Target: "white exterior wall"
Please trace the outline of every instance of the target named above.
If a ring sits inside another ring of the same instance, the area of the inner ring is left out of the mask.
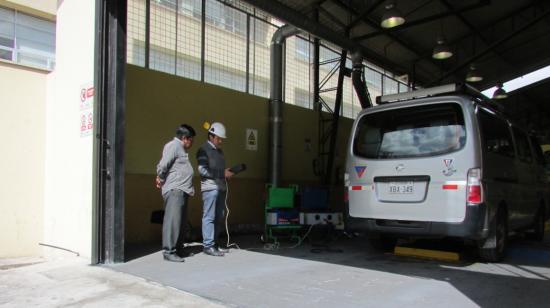
[[[43,238],[44,180],[45,171],[46,88],[48,71],[33,68],[0,60],[0,131],[4,132],[2,151],[0,155],[0,168],[4,175],[0,180],[0,239],[0,258],[8,258],[41,255],[42,251],[39,245]],[[23,13],[38,17],[54,20],[56,10],[57,0],[34,1],[30,0],[0,0],[0,6],[17,10]]]
[[[48,77],[48,95],[46,111],[46,150],[44,228],[44,244],[57,246],[77,252],[82,256],[91,257],[92,238],[93,152],[93,134],[81,138],[80,127],[80,90],[82,86],[93,82],[94,74],[95,8],[95,1],[67,0],[60,2],[57,13],[56,56],[57,61],[55,71]],[[57,254],[61,249],[44,248],[45,255]]]
[[[42,239],[44,180],[45,124],[46,72],[17,65],[0,62],[0,130],[2,134],[2,147],[0,165],[3,175],[0,180],[0,258],[41,255],[39,243]]]

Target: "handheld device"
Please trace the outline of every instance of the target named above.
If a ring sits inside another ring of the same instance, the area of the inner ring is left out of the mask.
[[[232,173],[237,174],[246,170],[246,165],[243,163],[235,165],[228,170],[232,172]]]

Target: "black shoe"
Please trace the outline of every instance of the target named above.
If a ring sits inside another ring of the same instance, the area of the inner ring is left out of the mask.
[[[213,256],[224,256],[224,253],[218,250],[217,248],[213,247],[207,247],[209,248],[204,248],[203,251],[205,254]]]
[[[174,253],[172,254],[163,254],[164,258],[164,260],[174,262],[183,262],[185,261],[183,257],[178,256],[178,255]]]

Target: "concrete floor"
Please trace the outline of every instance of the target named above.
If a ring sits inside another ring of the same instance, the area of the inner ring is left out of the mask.
[[[550,307],[550,233],[545,243],[537,243],[519,239],[512,240],[508,257],[500,264],[478,263],[471,249],[447,242],[416,243],[421,246],[431,246],[459,251],[465,255],[465,261],[453,263],[414,259],[375,251],[367,245],[364,238],[340,238],[328,246],[320,247],[306,243],[297,248],[289,249],[290,243],[283,243],[283,248],[275,251],[265,251],[255,237],[243,237],[235,239],[247,249],[234,250],[223,258],[210,257],[200,253],[186,259],[185,263],[164,262],[160,252],[150,253],[123,264],[108,266],[89,266],[87,260],[73,256],[46,260],[33,258],[10,260],[0,259],[0,307],[224,307],[403,307]],[[190,247],[200,251],[200,246]]]
[[[341,238],[331,244],[329,249],[312,250],[313,246],[307,243],[297,248],[266,251],[256,239],[246,238],[236,238],[237,242],[249,249],[234,250],[222,258],[208,256],[200,253],[188,258],[184,264],[164,262],[159,251],[122,264],[110,266],[115,270],[141,277],[230,306],[249,307],[406,307],[550,307],[550,233],[545,243],[536,243],[521,239],[513,239],[510,244],[509,254],[502,264],[489,264],[477,262],[474,253],[467,247],[455,246],[467,257],[458,264],[401,257],[373,250],[363,238]],[[428,244],[449,246],[448,242]]]
[[[0,307],[96,307],[100,308],[113,307],[202,307],[209,308],[224,307],[214,301],[203,299],[198,296],[158,284],[135,276],[113,271],[104,267],[88,265],[89,261],[85,259],[72,256],[47,260],[35,258],[0,259]]]

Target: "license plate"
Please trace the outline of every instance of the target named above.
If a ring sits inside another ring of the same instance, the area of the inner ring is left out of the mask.
[[[392,194],[413,194],[414,192],[414,186],[412,181],[408,181],[410,182],[389,182],[389,193]]]

